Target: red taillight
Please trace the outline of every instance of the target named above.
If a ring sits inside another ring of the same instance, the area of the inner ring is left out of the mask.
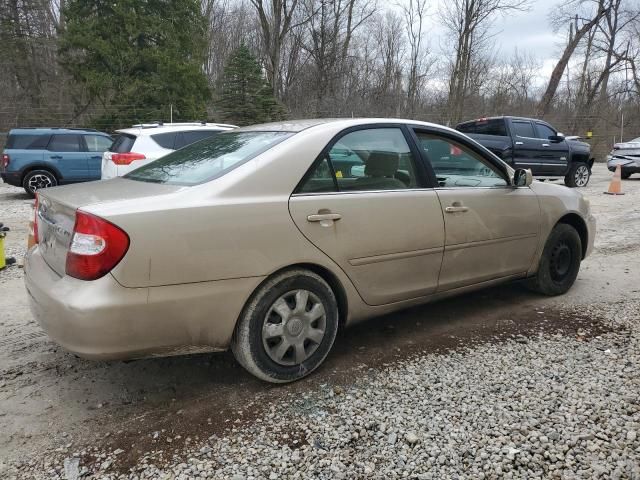
[[[129,245],[129,237],[123,230],[111,223],[99,217],[77,210],[75,224],[71,242],[66,260],[66,274],[82,280],[95,280],[105,275],[117,265],[127,252]]]
[[[142,160],[146,159],[145,155],[139,153],[130,152],[126,153],[116,153],[112,154],[111,159],[112,162],[118,165],[128,165],[137,160]]]
[[[32,229],[32,233],[34,244],[38,244],[39,243],[38,232],[38,219],[39,199],[37,191],[35,195],[34,212],[33,225]]]
[[[10,158],[8,154],[3,154],[2,157],[2,165],[3,169],[6,169],[8,166],[10,162]]]

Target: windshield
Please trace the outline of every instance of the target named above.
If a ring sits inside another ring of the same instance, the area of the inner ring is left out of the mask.
[[[271,148],[293,134],[289,132],[266,132],[252,131],[250,132],[225,132],[203,140],[176,151],[131,172],[123,177],[133,180],[180,185],[194,185],[206,182],[223,175],[243,163],[253,158]]]

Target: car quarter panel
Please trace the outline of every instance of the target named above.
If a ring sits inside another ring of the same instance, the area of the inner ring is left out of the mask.
[[[263,279],[259,277],[193,284],[142,288],[125,288],[108,275],[90,283],[70,277],[58,275],[45,263],[38,246],[28,252],[25,264],[25,282],[33,315],[51,338],[68,350],[86,358],[101,359],[133,358],[154,355],[165,355],[227,349],[239,313],[250,294]]]
[[[547,239],[551,231],[560,220],[568,215],[578,216],[583,221],[587,231],[587,243],[585,251],[585,257],[592,253],[596,231],[596,220],[592,214],[587,200],[578,191],[559,185],[537,181],[530,185],[538,197],[541,213],[541,233],[535,258],[531,268],[529,274],[535,273]]]

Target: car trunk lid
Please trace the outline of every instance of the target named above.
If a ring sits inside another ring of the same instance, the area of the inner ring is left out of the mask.
[[[42,190],[38,191],[38,209],[36,217],[38,232],[39,248],[44,259],[51,268],[60,276],[65,275],[66,258],[72,239],[77,210],[113,202],[133,201],[147,197],[173,193],[186,187],[133,181],[121,178],[116,178],[108,181],[94,182]]]

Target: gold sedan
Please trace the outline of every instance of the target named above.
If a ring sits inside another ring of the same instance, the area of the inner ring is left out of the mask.
[[[232,349],[238,361],[257,377],[270,382],[290,382],[313,372],[328,355],[340,326],[429,301],[510,280],[527,278],[531,287],[546,295],[564,294],[573,284],[582,260],[592,249],[596,225],[586,200],[574,189],[532,181],[530,171],[514,170],[476,142],[449,128],[417,121],[390,119],[302,120],[253,126],[218,134],[112,180],[52,188],[38,193],[34,231],[38,243],[27,252],[25,281],[34,315],[52,338],[68,350],[91,359],[120,359]]]

